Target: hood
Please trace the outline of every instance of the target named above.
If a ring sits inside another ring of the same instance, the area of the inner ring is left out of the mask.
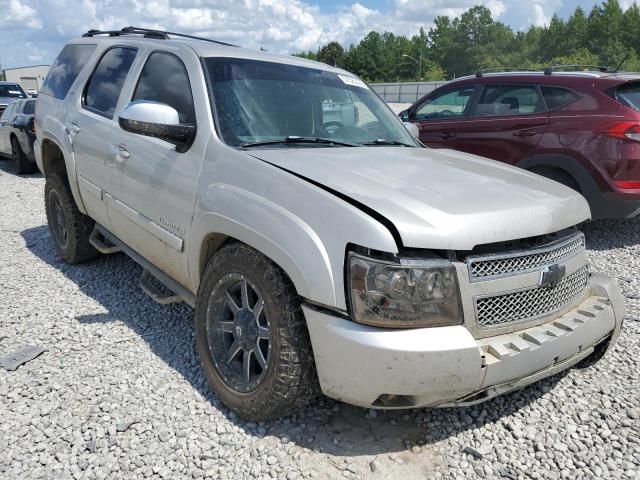
[[[529,237],[550,233],[575,225],[589,218],[590,212],[588,205],[581,195],[563,185],[517,168],[473,155],[451,150],[379,146],[351,148],[285,148],[252,150],[251,155],[316,182],[353,199],[378,213],[394,224],[405,247],[457,250],[470,250],[477,245]]]
[[[0,105],[7,105],[12,102],[20,99],[13,97],[4,97],[0,96]]]

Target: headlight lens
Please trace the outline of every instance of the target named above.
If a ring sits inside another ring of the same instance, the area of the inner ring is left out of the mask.
[[[350,252],[348,263],[349,287],[352,313],[355,321],[369,325],[389,327],[424,327],[462,324],[462,318],[457,279],[454,266],[448,260],[430,259],[392,263],[367,257]]]

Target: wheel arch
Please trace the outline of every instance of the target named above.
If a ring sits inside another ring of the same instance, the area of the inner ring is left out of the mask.
[[[206,211],[196,216],[192,228],[189,257],[189,271],[193,290],[197,292],[206,264],[217,251],[230,242],[237,241],[248,245],[274,262],[289,278],[300,296],[330,306],[336,306],[336,296],[334,276],[326,247],[310,226],[281,207],[265,200],[249,192],[226,185],[217,191],[213,203],[218,207],[218,211]]]
[[[42,160],[38,163],[45,178],[54,171],[63,174],[68,182],[77,206],[81,213],[86,214],[86,210],[81,197],[76,177],[75,160],[72,150],[66,153],[64,149],[56,138],[47,135],[39,139],[39,151],[36,151],[36,158]]]

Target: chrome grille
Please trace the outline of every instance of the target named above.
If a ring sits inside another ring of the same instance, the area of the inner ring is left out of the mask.
[[[565,260],[572,257],[585,249],[585,239],[583,233],[577,233],[566,239],[538,248],[497,255],[475,256],[468,257],[466,262],[468,266],[471,281],[479,281],[509,275],[522,273]]]
[[[547,316],[578,300],[586,290],[588,281],[588,273],[586,265],[566,277],[553,287],[538,287],[499,295],[480,297],[475,300],[477,322],[480,328],[502,327],[507,324],[526,321]]]

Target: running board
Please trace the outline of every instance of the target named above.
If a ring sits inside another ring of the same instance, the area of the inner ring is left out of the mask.
[[[183,302],[183,299],[179,295],[172,291],[163,283],[158,279],[148,270],[144,269],[143,273],[140,279],[139,284],[142,290],[153,300],[157,303],[163,305]]]
[[[182,285],[154,265],[127,245],[103,226],[96,224],[96,229],[101,236],[111,243],[117,246],[118,248],[146,270],[161,283],[188,305],[195,308],[196,303],[196,299],[195,295]]]
[[[116,253],[121,251],[121,249],[104,238],[100,233],[95,227],[89,238],[89,243],[98,251],[103,254],[111,254]],[[106,244],[107,241],[110,245]]]

